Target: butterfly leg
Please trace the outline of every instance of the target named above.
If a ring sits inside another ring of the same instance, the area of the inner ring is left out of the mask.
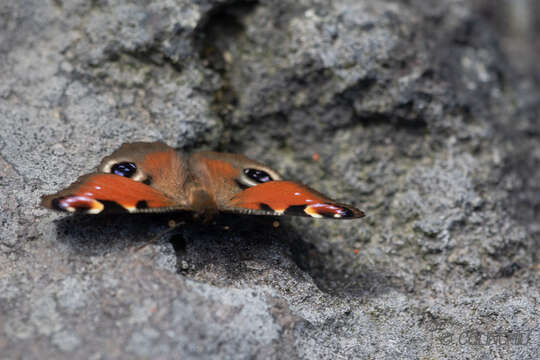
[[[152,243],[156,242],[164,236],[176,230],[181,226],[185,224],[185,221],[177,222],[171,219],[168,223],[169,228],[159,233],[152,238],[141,245],[136,247],[133,251],[135,253],[141,250]]]

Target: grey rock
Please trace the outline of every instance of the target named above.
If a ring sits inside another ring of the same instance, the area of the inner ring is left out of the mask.
[[[500,51],[500,33],[467,2],[381,1],[338,0],[182,1],[24,1],[5,3],[0,11],[0,355],[9,358],[283,359],[424,358],[537,358],[540,341],[538,305],[540,177],[540,154],[538,65],[529,65],[525,73],[514,70],[512,54]],[[192,220],[165,234],[176,215],[99,217],[63,216],[38,207],[40,196],[68,185],[123,142],[159,140],[190,151],[205,148],[241,152],[269,164],[284,174],[367,211],[366,219],[346,222],[280,218],[276,229],[274,219],[221,216],[208,225]]]
[[[52,297],[47,296],[43,297],[34,298],[30,305],[30,321],[35,327],[40,334],[49,335],[59,330],[63,327],[62,321],[58,312],[57,312],[55,300]]]
[[[65,331],[65,330],[52,335],[51,342],[57,346],[60,350],[66,352],[70,352],[74,351],[76,347],[81,343],[79,339],[73,332]]]
[[[154,345],[154,342],[159,339],[160,333],[156,330],[152,328],[145,328],[140,331],[137,331],[133,333],[125,349],[130,353],[143,357],[147,357],[163,356],[164,354],[171,353],[170,349],[167,347],[165,348]]]

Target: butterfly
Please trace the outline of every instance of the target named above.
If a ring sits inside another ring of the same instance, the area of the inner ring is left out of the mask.
[[[188,211],[207,216],[211,216],[219,212],[258,215],[286,215],[336,219],[353,219],[363,217],[365,213],[351,205],[339,203],[316,191],[297,182],[283,180],[281,175],[269,167],[239,154],[212,152],[197,152],[189,154],[176,150],[162,142],[135,142],[125,144],[102,160],[96,172],[84,175],[68,187],[55,194],[43,196],[41,203],[44,207],[59,211],[91,214],[112,213],[148,213],[182,211]]]

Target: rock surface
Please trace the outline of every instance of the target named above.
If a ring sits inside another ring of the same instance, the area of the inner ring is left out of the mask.
[[[0,353],[7,358],[274,359],[421,358],[537,358],[540,346],[539,303],[540,175],[539,88],[532,75],[516,73],[498,48],[497,33],[463,1],[449,1],[427,7],[423,1],[303,0],[287,1],[160,0],[146,6],[134,1],[24,1],[5,3],[0,11],[0,309]],[[281,226],[274,228],[270,218],[220,217],[211,226],[191,222],[138,251],[134,250],[167,228],[169,216],[65,217],[38,207],[40,196],[57,190],[95,167],[100,159],[124,142],[159,139],[188,150],[206,148],[239,152],[268,163],[290,178],[297,179],[342,200],[352,201],[369,215],[364,220],[344,222],[280,219]]]

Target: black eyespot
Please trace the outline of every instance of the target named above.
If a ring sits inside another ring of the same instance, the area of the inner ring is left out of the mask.
[[[120,163],[114,164],[111,168],[111,173],[114,174],[129,178],[133,176],[136,172],[137,168],[135,164],[130,162],[122,162]]]
[[[152,183],[152,178],[149,174],[148,177],[141,182],[146,185],[151,185]]]
[[[273,180],[270,175],[266,172],[261,170],[249,168],[247,168],[243,170],[243,171],[246,176],[255,181],[260,183],[264,183]]]

